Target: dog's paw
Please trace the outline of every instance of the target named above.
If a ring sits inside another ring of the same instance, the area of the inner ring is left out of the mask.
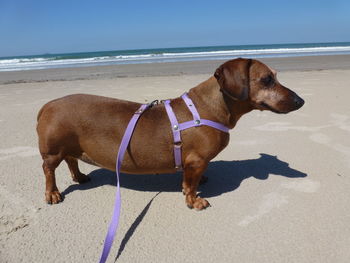
[[[210,206],[210,204],[207,200],[203,198],[197,197],[194,202],[188,202],[187,200],[187,205],[190,209],[194,209],[193,208],[198,211],[203,210]]]
[[[47,192],[45,193],[46,201],[49,204],[56,204],[63,201],[63,199],[60,193],[58,192],[60,191],[53,191],[51,192]]]
[[[90,181],[91,179],[90,177],[86,175],[81,173],[81,174],[78,175],[80,176],[74,176],[76,177],[72,180],[75,182],[79,182],[77,183],[82,184]]]

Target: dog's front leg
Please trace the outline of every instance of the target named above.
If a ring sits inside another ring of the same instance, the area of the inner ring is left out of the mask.
[[[202,158],[195,154],[190,154],[186,159],[184,163],[183,182],[182,181],[183,192],[186,197],[186,203],[189,208],[194,208],[197,210],[202,210],[210,206],[209,202],[206,200],[197,196],[197,188],[201,180],[203,174],[209,163]]]

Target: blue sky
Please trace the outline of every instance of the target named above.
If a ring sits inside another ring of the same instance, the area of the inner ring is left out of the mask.
[[[341,0],[325,1],[304,0],[281,1],[263,0],[238,1],[202,0],[172,1],[146,0],[142,1],[68,0],[0,0],[0,56],[6,56],[87,51],[171,47],[222,45],[287,43],[312,42],[335,42],[350,41],[350,1]]]

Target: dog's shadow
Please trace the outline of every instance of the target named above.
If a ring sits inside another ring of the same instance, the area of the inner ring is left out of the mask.
[[[210,163],[205,174],[209,179],[208,183],[200,186],[201,197],[212,197],[221,195],[221,194],[233,191],[238,188],[243,180],[250,177],[262,180],[266,180],[271,175],[286,176],[284,177],[295,178],[305,177],[308,175],[290,167],[288,163],[280,160],[275,156],[262,153],[259,158],[240,161],[215,161]],[[121,174],[120,182],[121,187],[141,191],[166,192],[170,192],[181,191],[181,186],[182,176],[180,172],[175,174],[157,174],[143,175]],[[71,185],[62,192],[64,196],[76,190],[86,190],[98,187],[104,185],[115,185],[116,181],[116,176],[114,172],[103,169],[98,169],[90,172],[91,181],[85,184],[75,184]]]
[[[202,197],[214,197],[234,190],[238,188],[243,180],[250,177],[262,180],[266,179],[271,175],[286,176],[284,177],[295,178],[305,177],[308,175],[290,167],[288,163],[280,160],[275,156],[267,154],[260,154],[260,158],[241,161],[215,161],[210,163],[205,174],[209,178],[209,182],[200,187]],[[115,263],[122,253],[128,242],[143,219],[156,196],[162,192],[168,192],[181,191],[181,183],[182,177],[180,172],[175,174],[137,175],[122,174],[120,179],[122,187],[139,191],[152,191],[157,192],[154,196],[136,218],[129,228],[122,240],[114,260]],[[105,185],[115,185],[116,181],[116,176],[114,172],[103,169],[97,169],[90,173],[91,181],[82,185],[76,184],[70,186],[61,193],[66,195],[76,190],[86,190]]]

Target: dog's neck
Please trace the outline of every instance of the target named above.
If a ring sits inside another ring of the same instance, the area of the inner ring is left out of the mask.
[[[246,113],[250,112],[253,108],[248,101],[242,101],[234,100],[225,95],[220,91],[220,87],[215,77],[213,76],[206,81],[193,88],[189,92],[189,94],[196,104],[200,113],[202,112],[212,116],[201,116],[204,118],[209,118],[214,119],[232,129],[236,124],[240,117]]]

